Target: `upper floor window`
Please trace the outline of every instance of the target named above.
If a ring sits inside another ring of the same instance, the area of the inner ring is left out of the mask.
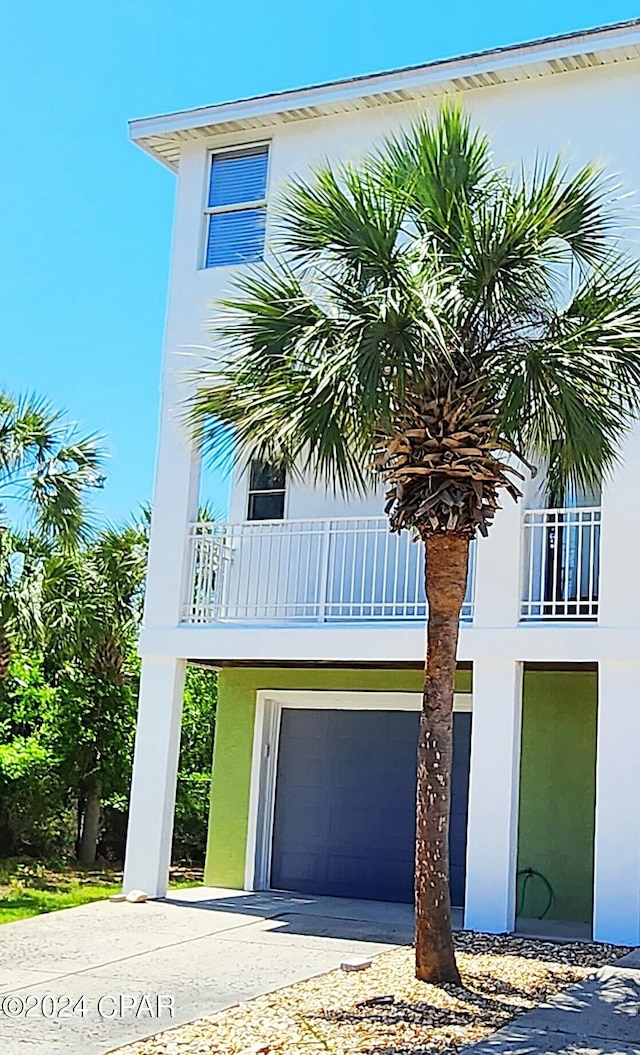
[[[266,217],[266,193],[268,154],[268,146],[262,145],[214,154],[211,163],[207,210],[208,222],[205,267],[213,267],[259,261],[263,257]]]
[[[250,468],[247,519],[253,521],[260,520],[283,519],[284,515],[285,491],[285,469],[270,465],[257,461],[253,461]]]

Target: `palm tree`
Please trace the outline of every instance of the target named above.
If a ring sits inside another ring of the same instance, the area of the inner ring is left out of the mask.
[[[65,544],[75,543],[86,528],[85,498],[88,491],[102,486],[104,481],[101,465],[103,454],[96,436],[80,437],[77,428],[43,400],[30,396],[15,399],[0,389],[0,503],[10,500],[26,511],[30,525],[43,537],[55,539]],[[0,514],[5,511],[0,504]]]
[[[39,611],[46,548],[51,542],[68,549],[87,533],[88,524],[85,500],[88,491],[101,486],[104,480],[100,467],[102,453],[95,437],[79,437],[76,429],[47,403],[34,397],[13,398],[0,390],[0,688],[5,680],[15,640],[28,638],[32,644],[42,628]],[[9,525],[6,502],[27,529],[20,531]]]
[[[252,458],[278,464],[349,494],[365,491],[375,478],[387,481],[386,510],[392,531],[410,530],[425,545],[425,578],[429,612],[423,703],[418,748],[416,856],[416,976],[428,982],[459,982],[451,935],[448,872],[448,831],[454,678],[460,614],[466,587],[469,545],[476,532],[487,533],[504,491],[517,501],[522,471],[539,465],[556,493],[570,483],[590,489],[610,470],[640,400],[640,277],[635,265],[617,255],[609,183],[592,164],[570,175],[558,160],[515,173],[493,165],[489,142],[460,109],[450,105],[388,141],[355,166],[323,167],[308,181],[291,182],[282,197],[275,256],[237,280],[237,295],[224,302],[211,359],[199,370],[190,415],[198,442],[207,451],[222,445],[232,425],[236,457],[245,466]]]
[[[43,609],[43,619],[48,658],[55,671],[53,679],[73,686],[72,696],[83,701],[83,712],[75,717],[82,725],[71,748],[80,789],[78,860],[88,866],[95,861],[100,824],[104,780],[113,768],[113,759],[119,752],[130,708],[133,704],[132,686],[137,676],[136,644],[141,617],[147,549],[147,523],[135,523],[119,528],[103,528],[87,543],[71,551],[56,551],[46,563]]]
[[[40,605],[43,570],[40,548],[35,539],[10,530],[0,524],[0,689],[6,679],[15,641],[37,641],[41,635]]]

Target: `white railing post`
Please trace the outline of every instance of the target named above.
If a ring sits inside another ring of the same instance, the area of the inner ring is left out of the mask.
[[[188,537],[188,551],[187,560],[188,566],[187,593],[183,601],[183,612],[182,617],[183,621],[190,622],[195,614],[196,608],[197,586],[197,538],[196,534],[197,528],[197,524],[191,524],[189,528]]]
[[[216,558],[216,571],[213,595],[213,614],[218,613],[218,618],[223,619],[228,618],[229,601],[232,577],[234,544],[234,536],[226,525],[223,530],[224,534],[219,535],[217,539]]]
[[[319,562],[318,603],[318,622],[325,622],[328,591],[328,577],[331,531],[331,521],[325,520],[323,523],[323,527],[321,539],[321,549]]]
[[[473,539],[470,544],[469,551],[468,564],[467,587],[463,603],[461,619],[473,621],[475,614],[476,576],[477,540]]]

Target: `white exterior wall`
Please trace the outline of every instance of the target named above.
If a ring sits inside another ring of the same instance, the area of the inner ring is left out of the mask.
[[[291,174],[304,174],[327,158],[334,163],[359,157],[388,133],[416,117],[422,107],[404,103],[284,124],[269,132],[225,134],[185,145],[181,156],[163,376],[163,404],[146,616],[141,645],[143,653],[218,659],[274,656],[280,659],[419,659],[424,637],[421,627],[384,625],[334,630],[328,627],[253,627],[231,632],[221,627],[178,627],[181,602],[185,599],[185,540],[187,524],[195,517],[198,469],[180,424],[189,373],[198,361],[198,348],[208,342],[206,330],[216,300],[231,291],[238,267],[202,269],[205,233],[204,207],[211,149],[268,140],[270,144],[268,196],[271,202]],[[630,640],[640,632],[639,593],[628,573],[627,548],[640,526],[640,508],[628,507],[629,495],[640,493],[640,433],[628,441],[625,462],[603,496],[601,615],[598,625],[538,627],[518,624],[522,557],[522,503],[516,508],[506,496],[489,540],[479,540],[476,583],[476,609],[473,627],[462,629],[461,659],[488,657],[538,661],[591,660],[625,654]],[[498,163],[531,163],[536,155],[563,152],[571,168],[598,157],[618,176],[625,191],[640,187],[640,112],[629,101],[640,74],[640,61],[561,74],[462,93],[462,102],[491,137]],[[382,514],[382,494],[351,501],[304,483],[288,481],[285,517],[295,519]],[[246,518],[247,480],[235,475],[229,520],[238,523]],[[629,240],[635,240],[629,211]],[[267,249],[272,211],[267,222]]]
[[[162,686],[162,662],[185,659],[264,661],[413,662],[424,657],[424,627],[417,623],[359,623],[332,625],[179,626],[181,607],[186,598],[187,530],[197,511],[199,466],[181,421],[189,371],[197,364],[213,302],[231,291],[236,268],[202,269],[205,234],[204,207],[211,149],[270,141],[269,200],[273,199],[290,174],[302,175],[321,162],[354,159],[433,103],[390,104],[343,114],[279,124],[268,132],[222,134],[184,144],[181,154],[162,386],[163,404],[145,622],[140,651],[148,660],[141,704],[142,723],[137,750],[147,771],[134,778],[134,820],[146,847],[153,860],[151,870],[140,853],[129,858],[128,883],[161,891],[175,767],[175,727],[179,714],[180,667],[171,663]],[[597,624],[536,625],[519,623],[523,550],[522,509],[506,497],[489,539],[478,542],[474,623],[461,628],[459,659],[474,662],[476,672],[469,831],[467,924],[492,930],[509,929],[513,923],[521,664],[598,662],[601,666],[596,839],[595,926],[598,939],[640,941],[640,843],[637,837],[637,737],[625,738],[626,722],[635,731],[637,665],[629,662],[640,654],[640,598],[634,559],[640,530],[640,429],[626,442],[624,462],[603,492],[602,510],[600,616]],[[637,104],[640,60],[542,77],[533,68],[530,80],[462,92],[461,101],[491,138],[497,162],[518,165],[562,150],[570,168],[599,157],[627,191],[640,189],[640,108]],[[381,495],[350,502],[305,483],[289,482],[284,516],[291,519],[378,515],[384,510]],[[234,479],[229,520],[236,523],[246,518],[247,481]],[[145,743],[156,698],[161,711],[162,751],[158,759]],[[626,798],[622,812],[615,792],[619,751]],[[153,781],[165,789],[157,804],[150,806]],[[634,249],[636,220],[629,210],[629,243]],[[612,861],[625,863],[625,881],[618,879]]]

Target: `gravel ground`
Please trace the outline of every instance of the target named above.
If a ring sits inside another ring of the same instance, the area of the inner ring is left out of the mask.
[[[117,1055],[327,1055],[454,1055],[461,1047],[479,1042],[513,1018],[630,950],[614,946],[579,943],[559,944],[512,937],[462,933],[455,936],[463,987],[436,987],[417,982],[413,976],[413,949],[403,948],[379,955],[368,970],[348,973],[338,970],[291,986],[220,1013],[117,1050]]]

